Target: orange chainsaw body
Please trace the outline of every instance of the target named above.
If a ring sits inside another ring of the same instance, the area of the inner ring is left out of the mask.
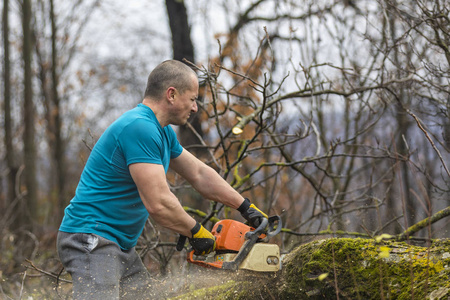
[[[226,219],[220,221],[215,224],[211,232],[216,238],[216,251],[226,251],[230,252],[234,251],[238,252],[241,248],[245,242],[245,234],[250,231],[255,229],[245,224],[234,220]],[[259,238],[264,238],[265,236],[263,233]]]

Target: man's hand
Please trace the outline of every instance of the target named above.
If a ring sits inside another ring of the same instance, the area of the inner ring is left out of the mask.
[[[268,218],[268,216],[260,210],[253,204],[251,204],[249,199],[245,198],[244,202],[242,203],[238,209],[238,210],[244,218],[248,221],[250,226],[256,228],[261,224],[262,220],[262,218]]]
[[[195,226],[191,229],[192,237],[189,241],[194,250],[194,255],[205,255],[215,250],[216,244],[215,237],[210,232],[197,222]]]

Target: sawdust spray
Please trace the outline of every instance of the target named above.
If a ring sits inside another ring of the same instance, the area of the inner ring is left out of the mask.
[[[211,269],[205,268],[184,262],[182,262],[179,266],[175,272],[162,277],[153,277],[151,284],[151,295],[142,295],[144,299],[168,299],[185,294],[198,289],[210,287],[223,284],[233,279],[234,272],[215,269]]]

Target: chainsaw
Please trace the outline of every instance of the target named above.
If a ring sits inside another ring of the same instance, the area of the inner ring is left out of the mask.
[[[194,250],[188,251],[187,258],[188,262],[204,267],[228,270],[238,270],[242,269],[259,272],[276,272],[280,270],[280,251],[278,245],[274,244],[268,244],[267,242],[281,231],[282,225],[281,219],[278,215],[267,218],[263,218],[261,223],[256,229],[238,221],[228,219],[222,220],[216,223],[211,231],[216,239],[216,248],[214,252],[204,256],[200,256],[194,255]],[[181,251],[184,245],[185,239],[180,238],[177,245],[177,250]]]

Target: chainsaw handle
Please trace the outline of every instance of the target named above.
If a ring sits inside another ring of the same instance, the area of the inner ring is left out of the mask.
[[[263,240],[263,242],[266,242],[276,235],[280,232],[282,228],[282,224],[281,217],[277,215],[267,218],[263,218],[261,223],[254,231],[250,231],[246,233],[245,237],[246,239],[250,239],[250,237],[254,235],[258,235],[258,236],[263,233],[267,235],[266,236]],[[268,227],[266,231],[266,229],[267,225]]]
[[[178,251],[182,251],[186,242],[187,237],[183,235],[180,234],[176,247],[177,252]]]
[[[253,231],[249,231],[245,234],[245,238],[247,239],[251,239],[254,235],[258,236],[264,232],[269,222],[267,218],[262,218],[261,224]]]
[[[267,231],[266,236],[263,241],[267,241],[276,235],[281,232],[282,226],[282,221],[280,216],[276,215],[274,216],[269,217],[268,221],[269,227]]]

